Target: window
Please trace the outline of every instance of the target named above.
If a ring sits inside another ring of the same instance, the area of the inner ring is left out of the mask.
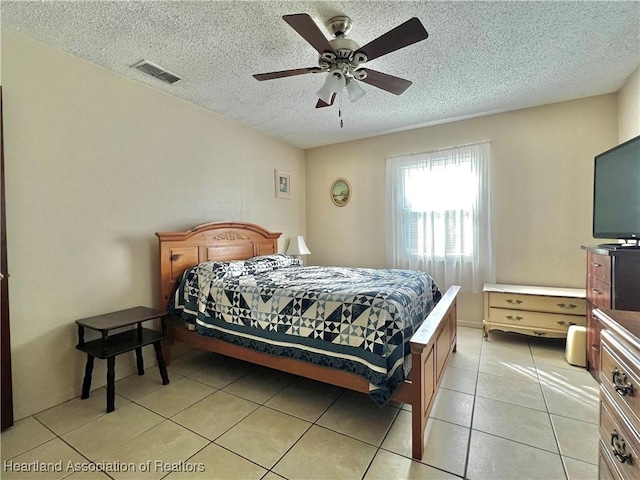
[[[425,153],[387,159],[387,265],[392,268],[407,268],[428,271],[443,290],[454,284],[463,286],[463,291],[481,292],[483,283],[495,281],[490,235],[489,174],[489,142],[457,147]]]

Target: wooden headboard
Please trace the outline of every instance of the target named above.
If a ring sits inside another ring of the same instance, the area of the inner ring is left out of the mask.
[[[161,308],[166,307],[170,297],[175,290],[177,278],[188,268],[202,262],[209,261],[243,260],[254,256],[278,253],[278,240],[282,233],[271,232],[255,224],[239,222],[213,222],[196,226],[189,230],[178,232],[164,232],[156,233],[160,243],[160,304]]]

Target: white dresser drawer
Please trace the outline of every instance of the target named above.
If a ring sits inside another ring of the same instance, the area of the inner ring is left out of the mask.
[[[490,307],[505,308],[510,309],[577,315],[586,315],[586,303],[585,299],[579,298],[557,297],[503,293],[489,293],[489,303]]]
[[[534,311],[515,310],[496,308],[489,308],[489,316],[491,323],[499,323],[508,324],[516,326],[522,326],[539,327],[543,329],[566,330],[572,325],[577,325],[586,326],[586,316],[554,314]]]

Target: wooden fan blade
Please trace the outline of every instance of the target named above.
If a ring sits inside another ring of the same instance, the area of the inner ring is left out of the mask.
[[[411,19],[370,42],[359,49],[356,53],[363,52],[367,57],[368,61],[387,54],[428,38],[428,33],[418,18],[414,17]]]
[[[328,104],[322,100],[320,98],[318,101],[315,108],[320,108],[327,107],[333,105],[334,101],[336,97],[336,93],[333,93],[330,103]]]
[[[289,70],[258,74],[253,75],[257,80],[261,81],[273,79],[293,76],[305,74],[320,70],[318,67],[308,67],[310,68],[305,68]]]
[[[329,41],[322,32],[317,25],[308,14],[292,14],[281,17],[293,28],[315,49],[321,54],[325,52],[334,52]]]
[[[397,77],[373,70],[361,68],[357,71],[366,71],[367,75],[365,79],[359,80],[365,83],[397,95],[401,95],[408,88],[412,85],[412,82],[401,78]]]

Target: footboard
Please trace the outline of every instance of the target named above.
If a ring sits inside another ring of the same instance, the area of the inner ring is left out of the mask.
[[[397,400],[412,404],[412,456],[417,459],[422,459],[424,448],[424,430],[440,383],[451,353],[456,351],[457,339],[456,331],[457,327],[457,296],[460,286],[451,286],[412,338],[410,343],[412,358],[411,385],[405,385],[405,395]]]

